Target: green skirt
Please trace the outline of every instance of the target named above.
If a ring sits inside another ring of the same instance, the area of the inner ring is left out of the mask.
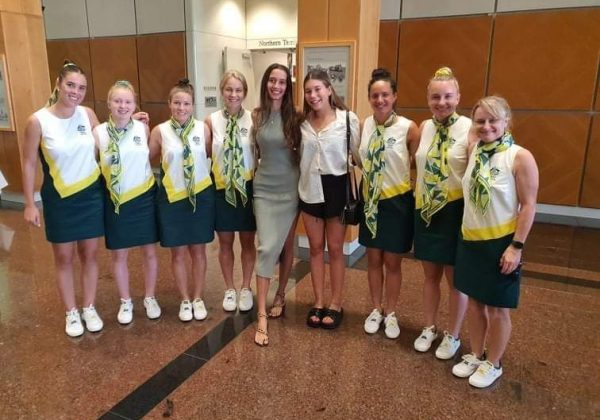
[[[417,259],[445,265],[455,265],[457,244],[461,228],[464,204],[464,199],[459,199],[448,203],[432,217],[430,225],[427,226],[420,213],[420,209],[416,209],[414,217],[415,225],[414,254]]]
[[[359,243],[364,246],[370,248],[376,248],[384,251],[401,254],[410,251],[412,246],[414,231],[414,222],[413,218],[415,202],[412,190],[405,193],[378,202],[378,210],[376,234],[374,238],[364,222],[364,214],[359,229]]]
[[[119,209],[119,214],[114,212],[114,205],[107,191],[105,196],[106,202],[104,218],[105,228],[105,240],[106,248],[112,250],[134,247],[158,242],[158,229],[156,215],[156,185],[149,189],[149,190],[137,197],[121,205]]]
[[[253,188],[252,181],[246,181],[246,189],[248,200],[244,207],[239,194],[236,190],[237,208],[228,203],[225,198],[225,189],[217,190],[215,194],[216,209],[215,230],[221,232],[256,231],[256,224],[253,207]]]
[[[61,198],[53,183],[48,166],[40,152],[44,177],[40,192],[42,199],[46,238],[50,243],[64,243],[100,237],[104,235],[103,213],[104,209],[104,188],[100,177],[93,183],[81,191],[67,197]]]
[[[160,245],[164,247],[172,247],[208,243],[212,242],[214,238],[215,208],[214,186],[212,184],[202,191],[196,194],[196,209],[194,213],[191,203],[187,198],[171,203],[168,201],[166,192],[163,186],[159,187],[157,195]]]
[[[520,272],[517,276],[512,274],[506,275],[500,273],[499,262],[502,255],[511,242],[513,234],[498,239],[481,241],[467,241],[460,237],[458,242],[456,262],[454,276],[454,285],[456,289],[466,294],[470,297],[483,304],[495,307],[510,308],[517,308],[520,291]]]

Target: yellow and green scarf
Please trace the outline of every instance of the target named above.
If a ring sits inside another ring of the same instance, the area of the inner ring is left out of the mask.
[[[130,118],[130,120],[125,127],[120,129],[115,126],[112,116],[109,116],[109,119],[107,123],[107,133],[109,137],[107,152],[110,158],[110,178],[108,184],[109,193],[115,209],[115,213],[119,215],[121,200],[120,187],[120,183],[122,175],[122,166],[119,145],[120,141],[133,126],[133,122]]]
[[[238,119],[243,115],[244,111],[243,109],[236,115],[231,115],[224,109],[224,114],[227,119],[227,124],[225,132],[224,151],[224,166],[225,190],[225,198],[228,203],[234,207],[237,207],[236,191],[238,191],[241,197],[244,208],[248,201],[246,189],[246,181],[244,177],[245,172],[243,151],[242,149],[240,131],[238,123]]]
[[[182,141],[183,149],[183,166],[184,178],[188,195],[188,198],[193,208],[194,213],[196,209],[195,182],[194,159],[189,140],[189,135],[192,131],[195,125],[195,121],[193,117],[191,117],[182,125],[171,116],[170,123],[172,128]]]

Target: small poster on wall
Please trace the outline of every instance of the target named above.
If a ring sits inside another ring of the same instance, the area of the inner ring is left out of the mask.
[[[11,103],[6,62],[4,55],[0,55],[0,131],[14,131],[14,126]]]
[[[299,60],[300,66],[299,83],[302,83],[306,74],[313,69],[321,69],[327,72],[330,82],[338,96],[351,108],[354,106],[352,88],[353,84],[355,67],[354,62],[354,41],[342,41],[336,42],[301,43],[299,50]],[[302,92],[302,86],[299,86],[299,92]],[[304,97],[301,93],[298,97]]]

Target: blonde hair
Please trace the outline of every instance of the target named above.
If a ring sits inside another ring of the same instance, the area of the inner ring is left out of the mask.
[[[129,81],[125,80],[118,80],[111,86],[108,92],[107,97],[107,102],[109,102],[114,91],[114,90],[119,89],[124,89],[128,90],[133,94],[134,98],[134,99],[137,103],[137,96],[135,90],[133,86]]]
[[[228,80],[232,78],[236,79],[240,81],[243,87],[244,97],[246,97],[248,92],[248,87],[246,79],[244,75],[240,72],[233,69],[231,69],[226,71],[221,79],[219,87],[221,94],[223,93],[223,90]]]
[[[471,117],[474,121],[474,114],[478,108],[482,108],[486,112],[487,112],[497,119],[504,119],[507,123],[507,127],[509,130],[512,126],[512,113],[510,107],[508,103],[503,97],[495,95],[491,95],[483,98],[477,101],[473,108],[472,112]]]
[[[452,69],[449,67],[441,67],[435,71],[433,77],[429,81],[428,86],[428,90],[432,82],[439,81],[453,81],[456,87],[457,94],[459,91],[459,85],[458,81],[454,75]]]

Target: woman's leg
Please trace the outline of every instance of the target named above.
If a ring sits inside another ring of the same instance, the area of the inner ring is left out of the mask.
[[[257,328],[254,339],[256,344],[263,346],[268,344],[268,328],[266,306],[266,301],[269,288],[270,279],[268,278],[257,275],[256,279],[257,287]]]
[[[156,292],[156,286],[158,274],[158,261],[156,251],[156,244],[148,244],[141,247],[144,255],[144,268],[145,290],[145,297],[154,297]]]
[[[131,298],[129,286],[129,275],[127,263],[128,259],[128,249],[119,249],[111,251],[111,259],[113,276],[117,285],[118,292],[121,299],[126,300]]]
[[[202,299],[204,289],[205,285],[207,265],[206,262],[206,248],[205,244],[196,244],[188,246],[192,262],[192,275],[194,283],[194,299]]]
[[[325,225],[330,272],[331,290],[332,296],[329,308],[339,310],[342,306],[345,275],[345,262],[343,252],[343,247],[346,229],[346,225],[342,224],[339,218],[335,217],[326,220]]]
[[[233,278],[234,260],[233,244],[235,239],[235,232],[216,232],[219,240],[219,248],[218,257],[224,281],[225,281],[226,289],[235,289]]]
[[[190,300],[190,297],[188,289],[188,281],[187,274],[186,261],[185,254],[186,246],[180,246],[171,248],[171,262],[173,274],[175,278],[176,284],[180,293],[182,300]]]
[[[372,304],[374,309],[382,310],[383,278],[383,251],[376,248],[367,248],[368,276],[369,287]]]
[[[437,325],[437,315],[441,296],[440,287],[440,282],[444,271],[444,267],[442,264],[438,264],[426,261],[422,261],[422,265],[425,278],[424,280],[423,295],[423,303],[425,315],[425,327],[433,326]]]
[[[81,265],[81,272],[83,287],[83,296],[84,294],[83,306],[88,307],[94,304],[96,295],[98,280],[97,245],[98,241],[97,237],[90,239],[82,240],[77,242],[77,248]]]
[[[401,271],[402,255],[389,252],[383,252],[383,259],[386,272],[385,275],[385,287],[386,293],[385,315],[395,312],[397,303],[401,288],[402,280],[402,273]]]
[[[288,232],[279,260],[279,284],[278,289],[284,292],[287,285],[293,264],[294,254],[294,245],[295,233],[298,216],[296,215]]]
[[[512,325],[510,315],[510,309],[493,307],[487,306],[490,323],[489,329],[488,348],[487,360],[494,364],[495,367],[499,367],[501,359],[505,351],[511,335]]]
[[[454,288],[454,267],[445,265],[444,270],[445,276],[448,284],[449,292],[449,332],[455,338],[459,338],[462,325],[468,306],[469,301],[468,296]]]
[[[469,318],[469,330],[470,334],[471,350],[479,360],[483,355],[485,350],[486,338],[489,326],[489,322],[487,306],[471,298],[470,297],[469,302],[468,316]]]
[[[250,289],[252,275],[256,259],[255,232],[253,231],[244,231],[239,233],[239,237],[241,248],[242,283],[242,288]]]
[[[314,306],[320,308],[324,307],[324,278],[325,264],[324,259],[325,237],[325,221],[302,211],[302,217],[309,243],[310,259],[309,259],[312,283],[315,300]]]
[[[75,242],[70,242],[68,243],[53,243],[52,246],[57,277],[58,288],[66,310],[67,311],[77,308],[75,296],[73,266],[73,258],[75,246]]]

